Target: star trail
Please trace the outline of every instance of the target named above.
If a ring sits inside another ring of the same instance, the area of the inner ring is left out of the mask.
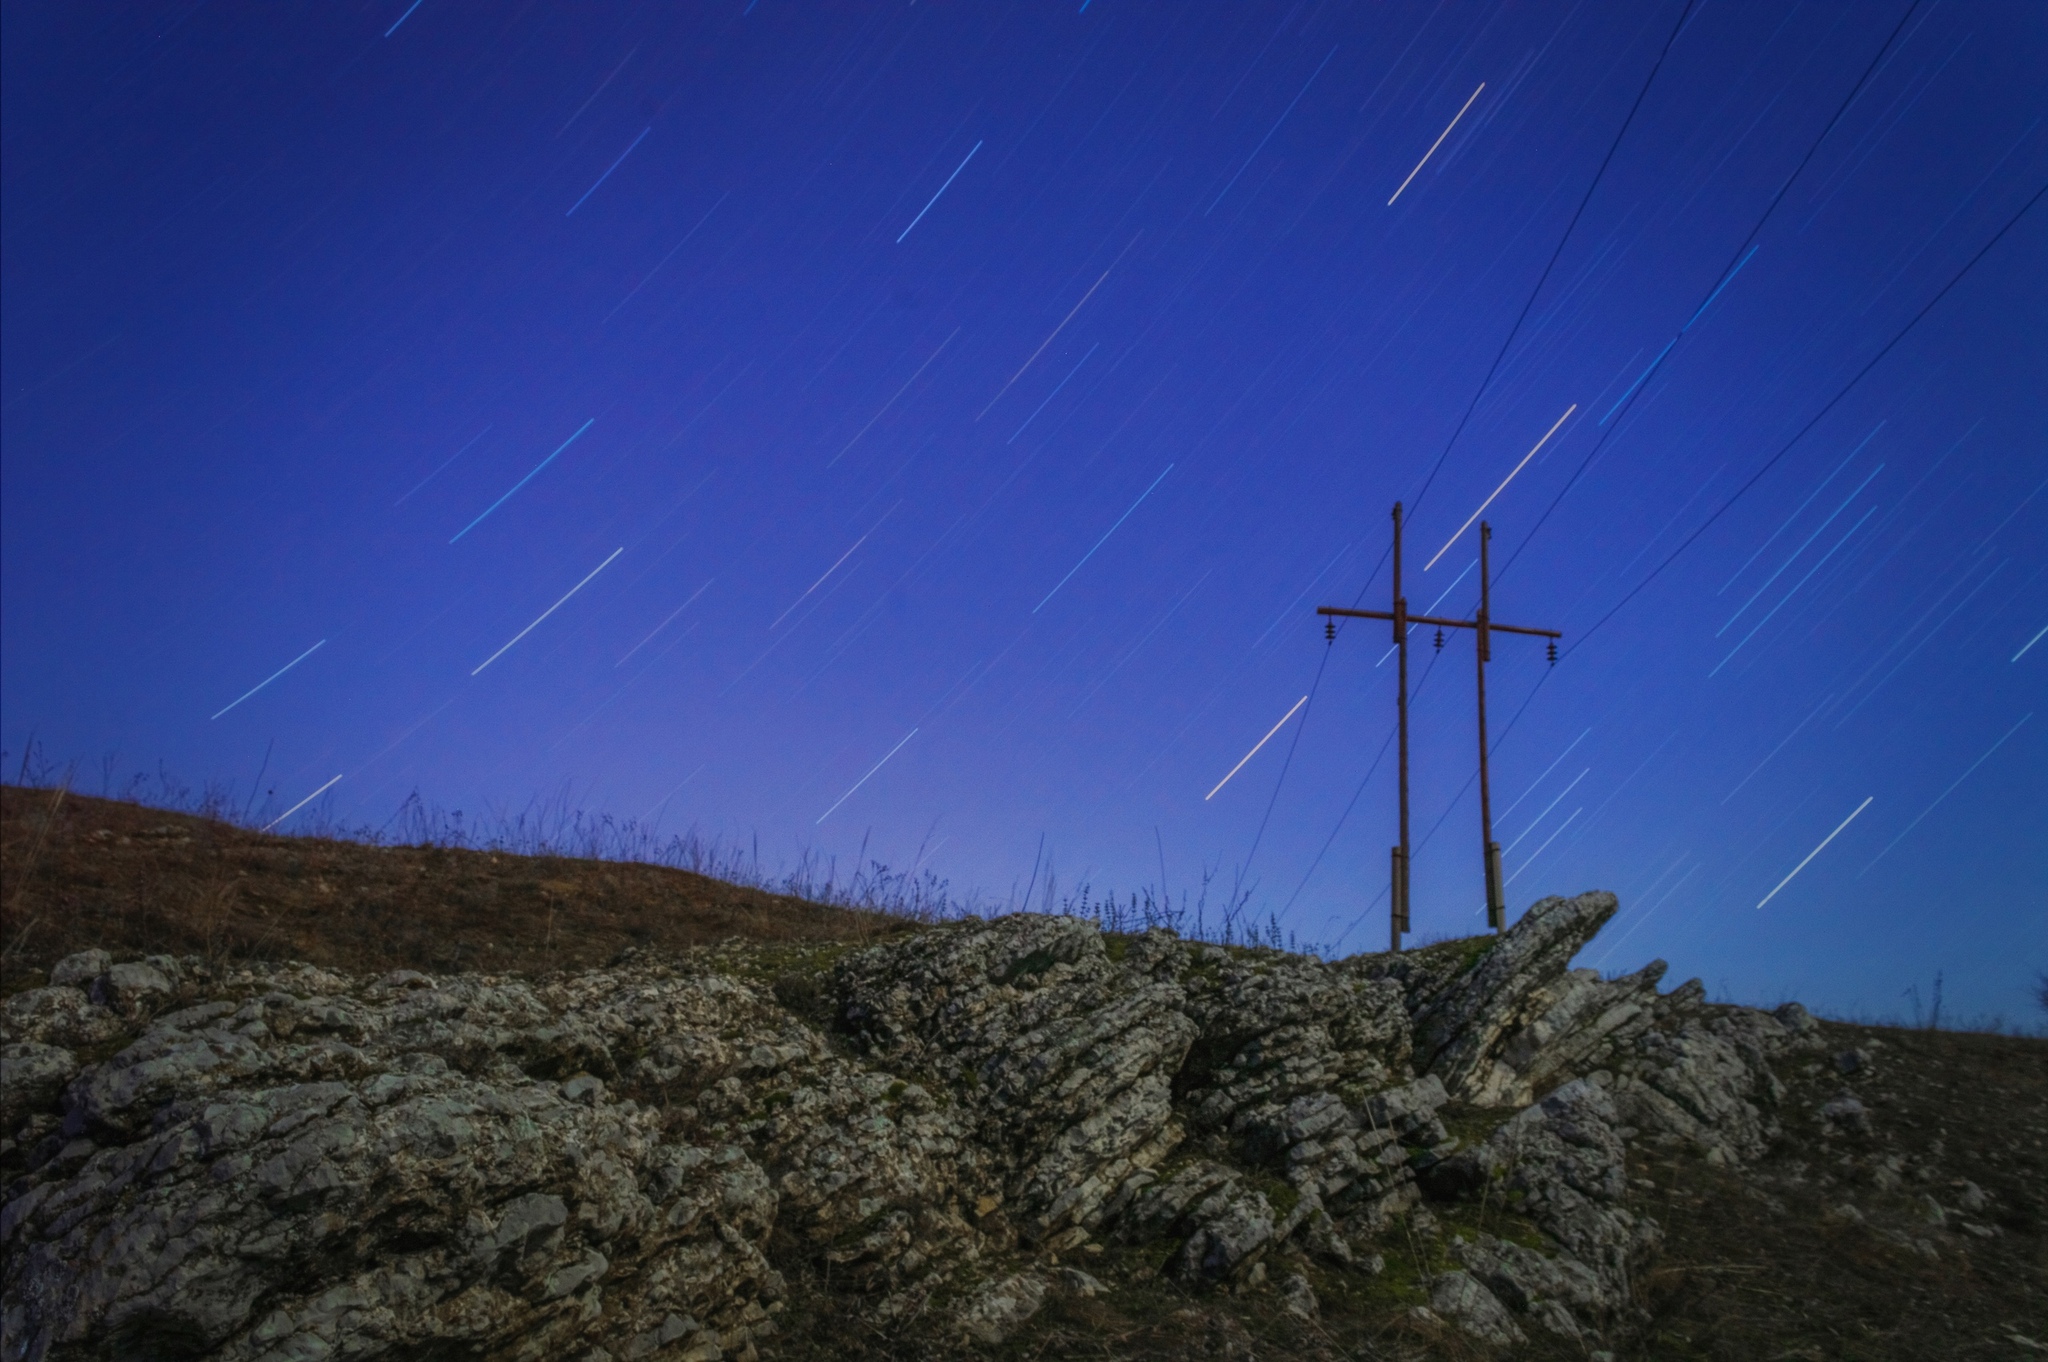
[[[930,870],[999,911],[1013,889],[1181,892],[1201,874],[1237,888],[1247,917],[1344,950],[1383,940],[1393,803],[1391,631],[1331,647],[1314,606],[1386,607],[1391,504],[1404,503],[1409,601],[1463,620],[1479,608],[1478,522],[1493,528],[1491,610],[1563,630],[1554,670],[1536,648],[1498,649],[1487,673],[1490,759],[1512,918],[1538,896],[1609,887],[1624,896],[1618,938],[1735,998],[1883,1014],[1938,972],[1958,1012],[2021,1015],[2048,954],[2048,610],[2048,29],[2027,3],[1391,4],[527,7],[387,0],[366,8],[201,7],[169,26],[151,9],[10,5],[0,17],[0,745],[97,770],[154,769],[242,788],[255,826],[381,825],[410,794],[445,808],[509,807],[563,789],[586,812],[753,843],[765,860],[867,856]],[[1410,633],[1415,939],[1474,931],[1482,909],[1470,630]]]

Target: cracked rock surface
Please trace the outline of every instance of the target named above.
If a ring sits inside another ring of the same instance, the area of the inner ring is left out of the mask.
[[[1632,1283],[1658,1250],[1659,1226],[1629,1203],[1629,1142],[1689,1148],[1733,1168],[1757,1156],[1778,1129],[1776,1060],[1817,1047],[1815,1023],[1793,1004],[1773,1014],[1706,1004],[1697,983],[1659,994],[1663,964],[1608,981],[1570,962],[1616,908],[1599,893],[1539,902],[1504,936],[1340,961],[1184,941],[1163,930],[1112,936],[1085,919],[1026,915],[934,925],[860,950],[811,951],[798,965],[742,944],[674,956],[632,951],[607,968],[538,978],[396,972],[369,980],[293,964],[211,969],[196,960],[79,953],[0,1006],[5,1358],[140,1356],[242,1360],[447,1356],[604,1359],[772,1356],[798,1279],[864,1328],[943,1350],[999,1345],[1061,1293],[1092,1298],[1117,1289],[1074,1265],[1117,1245],[1193,1292],[1271,1290],[1303,1321],[1320,1309],[1302,1264],[1371,1280],[1398,1236],[1433,1233],[1427,1202],[1503,1208],[1526,1233],[1454,1238],[1451,1270],[1418,1287],[1421,1314],[1501,1347],[1536,1334],[1593,1346],[1632,1321]]]

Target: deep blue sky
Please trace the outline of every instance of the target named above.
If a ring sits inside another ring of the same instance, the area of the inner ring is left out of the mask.
[[[568,785],[583,808],[800,851],[925,865],[1000,900],[1029,878],[1041,841],[1061,888],[1247,882],[1258,915],[1349,951],[1383,946],[1392,760],[1358,790],[1393,725],[1385,626],[1322,637],[1316,604],[1385,603],[1389,504],[1411,504],[1410,607],[1471,611],[1476,529],[1420,570],[1566,410],[1573,413],[1493,502],[1497,617],[1563,628],[1568,655],[1552,673],[1532,640],[1501,640],[1490,672],[1498,817],[1516,912],[1538,895],[1607,886],[1625,899],[1609,969],[1661,954],[1729,996],[1893,1013],[1942,971],[1951,1009],[2021,1015],[2048,942],[2048,641],[2017,657],[2048,620],[2048,203],[2036,204],[1777,462],[1774,457],[2048,181],[2048,11],[2037,4],[1924,0],[1743,256],[1738,248],[1897,26],[1905,3],[1706,1],[1678,35],[1573,232],[1563,235],[1680,15],[1673,3],[790,4],[517,7],[385,0],[361,6],[8,6],[4,14],[4,744],[248,784],[266,753],[278,811],[329,781],[334,815],[379,823],[411,790],[450,808],[516,807]],[[1416,641],[1417,936],[1480,927],[1470,638]],[[1563,251],[1463,434],[1448,441],[1562,238]],[[1315,695],[1212,800],[1203,796],[1312,689]],[[1757,903],[1856,808],[1863,811],[1765,907]]]

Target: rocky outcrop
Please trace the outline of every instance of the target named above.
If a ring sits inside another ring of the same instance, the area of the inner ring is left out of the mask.
[[[1180,944],[1162,933],[1129,943],[1119,960],[1111,960],[1101,932],[1084,919],[1021,916],[936,931],[867,951],[841,962],[837,974],[844,1018],[869,1054],[886,1065],[930,1073],[960,1094],[987,1149],[1013,1221],[1030,1239],[1075,1244],[1100,1226],[1104,1205],[1128,1177],[1158,1163],[1183,1137],[1171,1100],[1173,1081],[1197,1033],[1176,975]]]
[[[1437,1234],[1425,1205],[1493,1207],[1522,1231],[1454,1235],[1429,1271],[1426,1313],[1504,1347],[1531,1330],[1588,1340],[1628,1324],[1631,1283],[1659,1242],[1658,1228],[1628,1206],[1627,1142],[1683,1142],[1724,1163],[1751,1159],[1774,1135],[1775,1059],[1813,1043],[1811,1017],[1708,1006],[1696,984],[1659,995],[1662,963],[1611,981],[1569,963],[1615,909],[1609,894],[1540,902],[1503,937],[1339,962],[1183,941],[1164,931],[1111,937],[1086,920],[1026,915],[949,923],[809,965],[801,990],[769,985],[788,965],[742,945],[675,958],[633,953],[606,969],[541,979],[399,973],[360,980],[296,964],[213,973],[196,961],[76,955],[0,1010],[5,1357],[132,1355],[250,1359],[406,1356],[713,1358],[769,1351],[794,1287],[833,1294],[872,1328],[920,1335],[943,1348],[992,1344],[1026,1327],[1048,1299],[1116,1289],[1058,1256],[1113,1247],[1198,1289],[1285,1279],[1288,1311],[1311,1320],[1319,1306],[1301,1266],[1364,1274]]]
[[[1534,905],[1519,923],[1465,972],[1421,994],[1410,993],[1418,1067],[1440,1076],[1453,1095],[1479,1105],[1494,1106],[1528,1102],[1539,1088],[1556,1085],[1611,1036],[1647,1021],[1646,1005],[1665,969],[1661,961],[1624,980],[1604,984],[1592,970],[1568,970],[1570,960],[1616,912],[1617,902],[1612,894],[1590,893],[1573,899],[1551,898]]]
[[[672,1139],[661,1110],[610,1096],[581,1060],[606,1054],[600,1026],[567,1024],[544,990],[510,980],[395,978],[359,985],[310,969],[229,975],[215,999],[163,1015],[110,1060],[84,1068],[65,1092],[62,1124],[46,1136],[0,1227],[8,1254],[5,1329],[11,1356],[156,1354],[232,1358],[363,1356],[450,1342],[509,1356],[556,1357],[601,1341],[621,1356],[715,1354],[721,1342],[745,1339],[783,1290],[761,1249],[778,1207],[767,1173],[739,1147]],[[619,979],[624,1014],[688,994],[689,982]],[[42,997],[13,1006],[50,1009]]]

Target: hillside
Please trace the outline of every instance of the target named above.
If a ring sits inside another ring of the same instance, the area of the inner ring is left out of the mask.
[[[131,805],[6,790],[1,1084],[5,1357],[1081,1358],[2006,1358],[2048,1354],[2048,1045],[2033,1039],[1857,1026],[1708,1003],[1696,982],[1665,990],[1661,963],[1606,981],[1569,963],[1616,910],[1611,894],[1544,899],[1503,935],[1331,962],[1034,915],[920,924],[804,903],[656,867],[281,838]]]
[[[630,945],[679,950],[737,936],[758,941],[857,941],[908,926],[902,920],[811,903],[662,866],[430,846],[370,846],[346,840],[268,835],[223,822],[131,803],[11,786],[0,788],[0,898],[9,918],[0,964],[43,970],[73,951],[97,947],[141,953],[197,954],[210,959],[292,959],[359,974],[399,968],[528,972],[599,965]]]

